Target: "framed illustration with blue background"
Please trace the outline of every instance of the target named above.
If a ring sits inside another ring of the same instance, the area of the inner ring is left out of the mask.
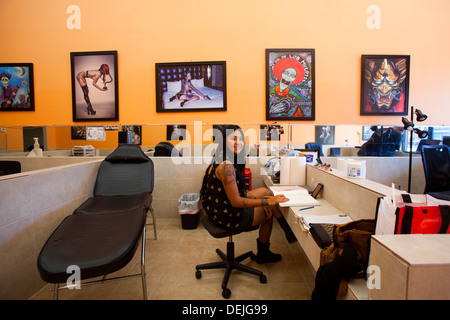
[[[34,92],[34,88],[33,63],[0,63],[1,94],[0,111],[35,111]]]

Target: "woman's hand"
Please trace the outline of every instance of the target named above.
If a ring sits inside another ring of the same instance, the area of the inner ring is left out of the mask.
[[[290,200],[283,195],[278,195],[268,198],[268,200],[269,206],[273,206],[278,204],[281,203],[288,202],[286,201]]]

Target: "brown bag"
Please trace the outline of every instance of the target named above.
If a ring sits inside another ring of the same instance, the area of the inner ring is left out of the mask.
[[[370,251],[370,245],[371,237],[375,232],[375,220],[371,219],[363,219],[361,220],[353,221],[349,223],[341,225],[335,225],[333,231],[333,243],[327,248],[321,251],[320,260],[320,266],[332,262],[335,258],[337,254],[341,255],[343,248],[347,246],[351,246],[357,251],[358,255],[357,261],[362,270],[362,275],[365,275],[365,272],[368,266],[368,259]]]

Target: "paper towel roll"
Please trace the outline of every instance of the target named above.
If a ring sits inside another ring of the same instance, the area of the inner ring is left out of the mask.
[[[290,183],[290,158],[288,157],[284,157],[280,159],[280,185],[289,185]]]
[[[290,185],[305,185],[306,179],[306,157],[300,156],[302,157],[295,157],[291,158],[290,165]]]
[[[337,161],[337,170],[344,171],[342,172],[347,172],[347,160],[343,158],[338,158]]]

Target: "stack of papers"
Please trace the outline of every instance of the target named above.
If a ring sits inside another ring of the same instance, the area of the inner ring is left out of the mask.
[[[275,196],[281,194],[290,200],[279,204],[280,207],[286,207],[307,206],[317,206],[321,204],[310,195],[307,189],[297,186],[270,186],[270,189]]]

